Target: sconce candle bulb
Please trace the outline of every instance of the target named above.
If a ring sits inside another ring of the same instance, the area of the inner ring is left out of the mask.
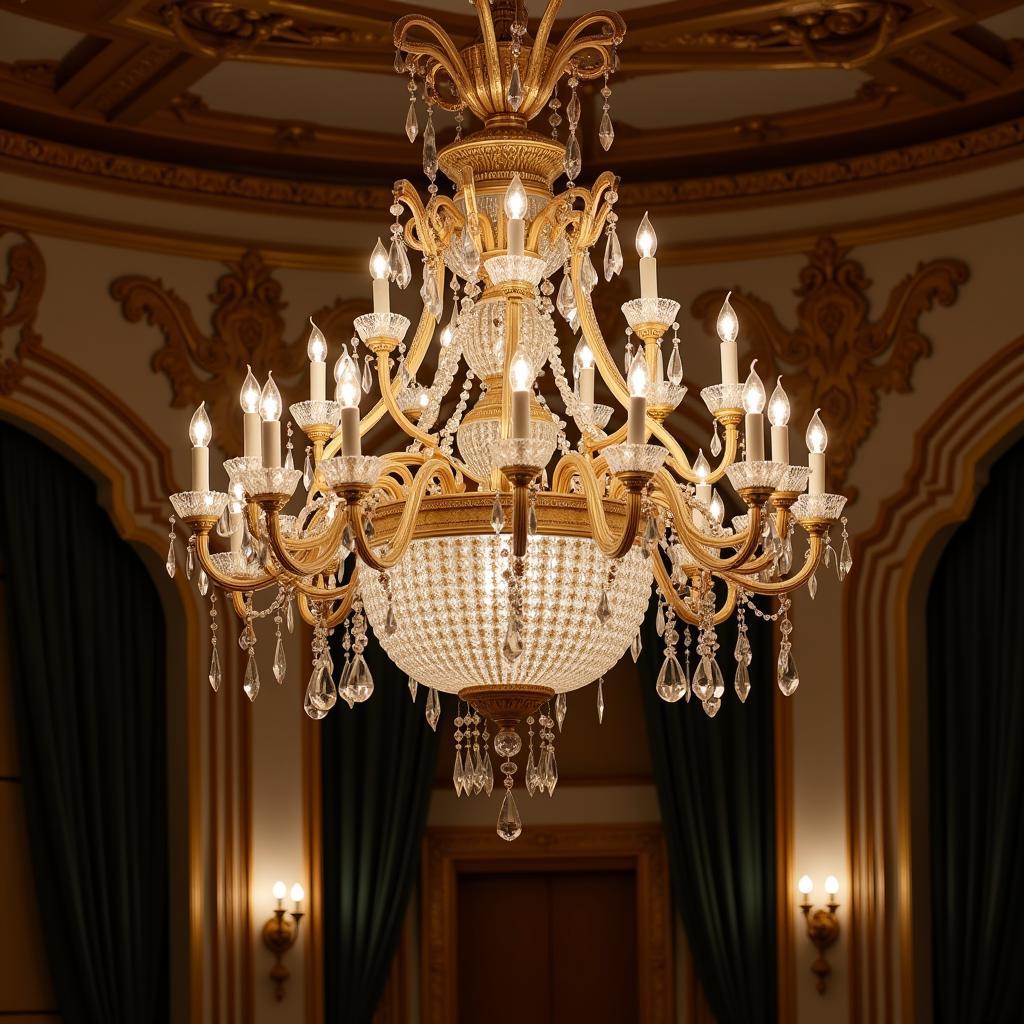
[[[646,211],[636,234],[636,247],[640,260],[640,275],[641,299],[654,299],[658,297],[656,252],[657,248],[657,236]]]
[[[261,436],[264,466],[268,468],[279,468],[281,464],[281,431],[280,416],[283,404],[281,394],[270,373],[261,394],[259,409],[262,425]]]
[[[738,384],[738,366],[737,343],[739,325],[737,316],[730,302],[731,292],[728,292],[717,318],[716,327],[720,340],[720,351],[722,382],[726,384]]]
[[[827,876],[824,885],[829,900],[824,907],[814,908],[810,901],[810,895],[813,889],[813,881],[807,874],[799,879],[798,887],[802,897],[800,908],[807,922],[807,935],[819,954],[811,964],[811,969],[816,978],[816,989],[821,994],[825,993],[828,979],[832,969],[824,955],[826,950],[834,944],[839,934],[839,925],[837,916],[838,904],[834,899],[838,889],[838,881],[834,875]]]
[[[786,393],[782,386],[780,376],[768,404],[768,417],[771,425],[772,461],[777,463],[788,464],[790,456],[788,424],[791,412],[790,402]]]
[[[259,413],[259,406],[261,391],[258,381],[252,371],[251,366],[247,365],[247,374],[241,389],[239,399],[243,414],[243,453],[244,457],[262,458],[261,437],[261,419]]]
[[[755,368],[757,359],[753,359],[750,371],[744,386],[742,398],[745,412],[745,431],[746,461],[764,461],[763,413],[766,397],[764,386]]]
[[[307,346],[307,354],[310,361],[310,400],[314,402],[325,400],[327,343],[325,337],[320,329],[310,317],[311,330]]]
[[[369,265],[372,282],[373,310],[375,314],[381,315],[390,313],[390,284],[388,274],[388,259],[387,254],[379,237],[371,254]]]

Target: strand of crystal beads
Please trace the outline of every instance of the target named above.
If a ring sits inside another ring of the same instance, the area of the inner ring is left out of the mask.
[[[208,677],[209,684],[214,692],[218,692],[222,681],[222,668],[217,643],[217,635],[218,627],[217,618],[218,614],[216,605],[217,597],[215,588],[210,595],[210,634],[211,656]]]
[[[533,796],[539,787],[539,780],[538,767],[534,757],[534,720],[533,716],[527,716],[528,734],[528,758],[524,774],[525,785],[529,796]]]
[[[513,776],[516,770],[516,765],[509,757],[501,765],[501,770],[504,776],[505,795],[502,802],[498,818],[496,829],[498,836],[505,840],[510,842],[517,838],[522,832],[522,822],[513,793]]]
[[[351,619],[345,619],[341,645],[344,657],[343,669],[338,679],[338,694],[346,703],[350,709],[355,705],[348,684],[349,676],[351,671],[352,653]]]
[[[736,611],[737,621],[737,640],[734,655],[737,664],[734,679],[734,689],[741,703],[745,703],[750,691],[750,685],[749,666],[752,661],[752,651],[748,636],[748,630],[745,618],[745,609],[742,603],[738,603]]]
[[[577,127],[579,123],[581,112],[581,105],[578,92],[579,79],[573,73],[567,81],[570,88],[570,98],[566,106],[566,114],[568,121],[569,133],[565,151],[564,167],[567,178],[567,188],[573,188],[581,170],[582,164],[582,155],[577,136]]]
[[[480,747],[480,732],[479,728],[480,716],[474,709],[471,715],[471,738],[472,744],[471,751],[472,775],[472,795],[478,795],[483,789],[484,781],[483,774],[484,770]]]
[[[276,639],[274,658],[273,661],[273,673],[278,684],[283,684],[287,670],[287,663],[281,630],[282,618],[279,609],[274,618]]]
[[[460,104],[457,108],[455,112],[456,131],[454,141],[458,143],[462,139],[464,116],[464,104]],[[456,191],[458,187],[456,183],[453,183]]]
[[[485,718],[482,736],[483,748],[484,752],[483,773],[483,790],[488,798],[493,793],[494,780],[493,768],[490,756],[490,736]]]
[[[600,92],[603,99],[602,114],[598,134],[599,141],[605,152],[609,151],[614,140],[614,129],[610,115],[610,97],[612,92],[609,82],[609,75],[606,71],[604,78],[604,84]]]
[[[240,647],[247,652],[247,664],[243,679],[243,690],[251,702],[255,700],[258,694],[260,686],[260,679],[255,654],[256,637],[250,610],[245,619],[245,625],[239,640]]]
[[[551,127],[551,135],[553,139],[557,139],[559,127],[562,122],[562,117],[558,112],[561,106],[561,102],[557,95],[557,83],[549,101],[548,106],[551,111],[548,120]]]
[[[513,111],[518,111],[523,102],[524,96],[519,65],[522,38],[526,31],[526,26],[516,21],[510,26],[510,32],[512,39],[510,50],[511,68],[507,96],[508,103]]]
[[[369,699],[374,689],[374,680],[362,653],[368,644],[367,625],[361,594],[356,594],[353,603],[352,627],[354,640],[353,645],[354,654],[347,681],[347,686],[355,703],[362,703]]]
[[[457,714],[453,722],[454,727],[455,755],[453,771],[453,783],[455,791],[457,797],[461,797],[467,789],[466,782],[466,773],[464,769],[461,748],[462,741],[464,734],[462,728],[464,721],[461,711],[461,701],[457,702]]]
[[[787,606],[782,613],[780,628],[781,637],[777,665],[777,681],[780,691],[787,697],[792,695],[799,686],[799,676],[795,660],[792,653],[792,645],[790,638],[793,627],[788,617],[788,601]]]
[[[669,606],[664,616],[663,638],[665,647],[663,663],[656,682],[656,691],[661,699],[669,703],[677,702],[686,695],[689,688],[689,681],[678,660],[675,649],[680,637],[675,627],[676,619],[674,610]],[[659,603],[659,614],[662,609]]]
[[[673,331],[672,350],[666,369],[666,376],[671,383],[678,386],[681,382],[684,374],[680,351],[679,326],[678,322],[672,324]]]
[[[434,192],[436,192],[436,178],[438,167],[438,155],[436,143],[436,137],[433,116],[434,105],[431,99],[425,95],[427,114],[426,125],[423,132],[423,167],[424,173],[429,180]]]
[[[457,431],[468,405],[474,378],[474,372],[467,367],[466,373],[458,402],[455,409],[447,421],[440,435],[439,446],[442,451],[450,457],[453,452],[453,437]]]
[[[549,796],[553,796],[558,780],[558,772],[554,741],[555,737],[554,728],[554,720],[546,713],[540,717],[540,725],[547,731],[541,734],[547,744],[545,753],[542,757],[542,768],[541,777],[542,783]]]
[[[716,658],[719,647],[714,623],[715,601],[708,577],[704,573],[702,581],[704,587],[701,593],[701,617],[697,651],[700,659],[692,681],[693,690],[700,699],[708,716],[713,717],[717,714],[725,688],[724,679]]]
[[[403,290],[412,282],[412,270],[404,240],[403,229],[400,218],[404,206],[396,200],[389,209],[396,219],[390,229],[392,239],[389,247],[388,260],[388,271],[391,278],[398,287]],[[357,342],[358,338],[354,336],[353,341]]]
[[[620,273],[624,265],[623,256],[617,233],[617,226],[618,215],[612,212],[607,215],[606,242],[603,263],[603,271],[606,282],[611,282],[612,278]]]
[[[841,552],[837,560],[837,573],[840,582],[843,582],[853,567],[853,561],[851,549],[849,543],[849,537],[847,527],[847,517],[841,518],[843,544],[842,542]]]

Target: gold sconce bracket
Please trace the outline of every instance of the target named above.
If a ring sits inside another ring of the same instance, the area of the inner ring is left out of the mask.
[[[836,912],[839,904],[831,901],[825,906],[814,909],[810,903],[805,901],[800,906],[807,923],[807,933],[818,954],[810,967],[816,978],[816,989],[821,995],[826,992],[828,979],[832,969],[824,954],[837,941],[839,933],[839,924]]]
[[[270,976],[274,985],[275,997],[279,1002],[284,998],[285,985],[290,975],[290,971],[283,961],[283,957],[296,943],[301,919],[303,914],[297,911],[290,913],[280,908],[274,911],[274,915],[266,921],[262,933],[263,944],[275,956],[275,962],[270,971]]]

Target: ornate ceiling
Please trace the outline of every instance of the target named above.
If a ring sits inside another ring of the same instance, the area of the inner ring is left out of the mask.
[[[617,3],[629,25],[611,102],[617,133],[611,153],[584,152],[584,168],[611,165],[624,176],[623,203],[700,208],[882,185],[895,174],[904,182],[963,163],[1019,156],[1024,143],[1024,29],[1024,7],[998,0],[819,0],[774,2],[685,0],[650,5]],[[412,8],[386,0],[340,4],[327,0],[252,0],[246,6],[215,0],[0,0],[0,165],[69,174],[93,173],[138,187],[203,187],[241,199],[246,195],[317,211],[379,206],[386,180],[414,173],[420,157],[401,132],[408,93],[393,69],[392,20]],[[463,0],[422,4],[468,41],[476,21]],[[566,21],[590,6],[582,0],[565,3]],[[219,190],[217,175],[235,175],[233,189]],[[445,142],[455,125],[446,123],[438,136]]]

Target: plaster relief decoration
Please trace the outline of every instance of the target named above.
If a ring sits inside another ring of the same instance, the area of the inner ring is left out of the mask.
[[[286,307],[280,282],[273,277],[273,270],[256,250],[247,250],[238,261],[225,263],[229,271],[218,278],[209,299],[215,305],[211,315],[211,334],[201,331],[187,303],[161,280],[137,275],[120,276],[111,285],[111,296],[121,304],[124,317],[131,322],[143,320],[159,328],[165,341],[152,358],[152,369],[167,376],[172,388],[172,407],[194,407],[204,400],[219,444],[227,451],[242,446],[237,387],[249,364],[258,378],[264,380],[271,369],[283,387],[307,367],[308,324],[301,328],[294,341],[286,341],[282,313]],[[314,312],[311,317],[329,338],[347,338],[353,319],[363,310],[359,301],[338,299]]]
[[[0,224],[0,259],[3,269],[0,284],[0,396],[13,393],[24,373],[23,360],[28,351],[40,347],[42,339],[35,329],[35,323],[45,283],[45,265],[42,254],[32,239],[20,231]]]
[[[781,374],[795,411],[792,422],[800,431],[817,407],[830,432],[827,489],[856,495],[844,484],[858,449],[876,424],[881,393],[910,392],[914,364],[932,351],[931,340],[919,329],[919,317],[936,304],[951,306],[969,275],[967,264],[954,258],[922,262],[893,289],[878,320],[871,320],[868,294],[871,284],[859,262],[848,257],[849,250],[827,236],[819,239],[800,274],[795,329],[782,323],[769,303],[754,295],[733,290],[730,301],[739,315],[747,350],[746,362],[756,357],[759,374],[766,380]],[[703,293],[693,303],[692,314],[704,321],[706,331],[713,336],[715,320],[727,291],[719,289]]]

